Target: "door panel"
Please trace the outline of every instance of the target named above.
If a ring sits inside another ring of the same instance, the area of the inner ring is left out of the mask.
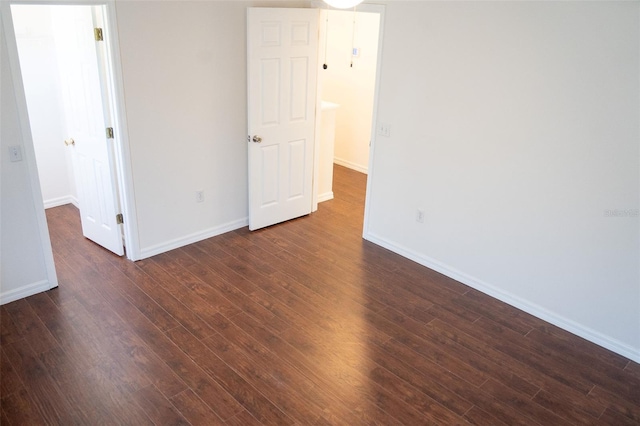
[[[309,9],[248,8],[248,97],[249,115],[248,120],[250,140],[248,150],[249,182],[249,228],[253,230],[311,213],[312,201],[313,150],[314,144],[318,34],[318,10]],[[261,142],[253,142],[253,135],[261,137]]]
[[[103,99],[103,85],[100,72],[98,43],[105,43],[94,39],[94,14],[101,14],[101,8],[92,6],[57,6],[52,9],[52,19],[58,52],[61,82],[68,137],[76,143],[69,148],[74,150],[74,168],[82,226],[84,236],[119,255],[124,255],[121,226],[117,224],[116,217],[118,210],[113,148],[112,141],[107,139],[105,118],[108,111],[107,99]]]

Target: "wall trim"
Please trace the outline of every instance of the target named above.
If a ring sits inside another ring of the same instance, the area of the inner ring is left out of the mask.
[[[57,284],[54,285],[53,286],[49,280],[42,280],[37,282],[30,284],[25,285],[15,289],[5,292],[0,293],[0,305],[2,305],[24,298],[49,290],[57,286]]]
[[[146,248],[140,249],[139,254],[140,256],[133,260],[140,260],[160,254],[178,248],[191,244],[244,227],[248,226],[248,217],[247,217],[234,221],[228,222],[224,224],[198,232],[194,233]]]
[[[374,233],[365,231],[364,239],[392,251],[417,263],[438,272],[525,312],[550,323],[576,335],[636,362],[640,362],[640,348],[635,348],[576,322],[512,294],[499,289],[495,286],[460,271],[446,264],[402,246],[394,243]]]
[[[329,191],[322,194],[319,194],[317,199],[318,203],[330,200],[334,198],[334,194],[333,191]]]
[[[367,167],[363,166],[357,164],[340,158],[334,157],[334,163],[347,168],[366,174],[368,174],[368,170]]]
[[[62,206],[68,204],[72,204],[79,209],[78,199],[73,196],[69,195],[67,196],[60,197],[44,200],[44,208],[47,209]]]

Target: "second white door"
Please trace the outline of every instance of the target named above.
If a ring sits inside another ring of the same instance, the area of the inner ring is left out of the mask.
[[[254,230],[308,214],[312,207],[312,190],[317,73],[318,24],[319,10],[313,9],[248,8],[248,118],[249,138],[248,142],[249,192],[249,229]]]

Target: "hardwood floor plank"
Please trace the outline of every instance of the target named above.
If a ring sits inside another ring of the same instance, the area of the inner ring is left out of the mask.
[[[26,299],[22,299],[7,305],[6,309],[17,329],[17,333],[25,339],[29,340],[33,349],[37,354],[48,350],[54,347],[58,344],[49,331],[35,313]]]
[[[623,370],[627,373],[632,375],[638,379],[640,379],[640,364],[629,360]]]
[[[303,424],[309,424],[314,417],[322,417],[336,423],[343,424],[351,424],[358,419],[338,406],[337,401],[333,396],[318,391],[318,387],[312,379],[318,377],[312,373],[309,377],[299,377],[298,370],[252,338],[244,334],[242,330],[234,324],[230,324],[220,332],[226,337],[228,341],[242,349],[255,363],[265,365],[264,370],[266,370],[279,386],[287,386],[291,389],[296,389],[306,400],[311,401],[322,410],[312,413],[304,419],[296,417]],[[234,317],[231,321],[238,319]]]
[[[370,315],[367,318],[370,323],[400,343],[410,348],[417,353],[459,376],[464,378],[471,383],[478,386],[485,382],[488,376],[484,373],[460,359],[455,352],[450,352],[436,343],[421,338],[406,330],[394,323],[379,315]]]
[[[40,413],[35,402],[31,399],[31,395],[24,387],[17,392],[2,398],[0,401],[3,415],[2,420],[2,424],[19,425],[29,426],[45,424],[45,419]]]
[[[585,412],[578,407],[585,406],[579,402],[574,404],[566,395],[560,394],[552,394],[542,389],[533,399],[532,401],[574,424],[586,425],[595,424],[600,424],[597,420],[602,414],[604,410],[597,409],[593,410],[591,406],[586,408],[591,412]]]
[[[132,308],[129,302],[121,297],[114,297],[109,304],[105,302],[98,304],[92,304],[81,298],[81,303],[88,313],[90,308],[94,323],[87,319],[87,325],[92,327],[94,334],[105,341],[101,346],[105,352],[109,356],[130,374],[130,378],[136,382],[138,389],[148,386],[152,382],[165,396],[170,397],[186,389],[186,385],[146,344],[117,313],[120,309],[127,309],[130,313]]]
[[[130,325],[139,339],[152,349],[155,355],[172,371],[175,376],[180,378],[181,382],[186,384],[179,393],[183,392],[189,388],[208,401],[211,407],[223,420],[234,415],[241,410],[240,405],[221,387],[204,372],[198,365],[194,364],[190,358],[150,321],[129,304],[125,304],[115,312],[124,317],[128,318]],[[166,397],[173,397],[174,395],[165,394]]]
[[[243,311],[249,313],[256,318],[262,321],[276,331],[281,331],[287,328],[289,325],[275,315],[264,306],[253,298],[250,298],[232,281],[235,277],[227,267],[214,258],[209,255],[206,250],[197,245],[193,245],[182,249],[195,259],[208,267],[207,279],[206,283],[212,286]]]
[[[365,308],[344,292],[340,286],[334,286],[330,283],[319,279],[306,273],[300,266],[277,257],[266,247],[253,246],[246,249],[246,254],[250,256],[251,261],[265,260],[265,262],[274,267],[275,271],[269,275],[273,282],[293,294],[306,303],[315,306],[317,313],[323,312],[328,315],[325,319],[335,322],[338,315],[330,315],[336,311],[340,312],[361,311]],[[332,309],[325,309],[330,305]]]
[[[637,421],[629,418],[611,409],[607,408],[603,414],[600,418],[600,421],[604,424],[622,426],[636,426],[638,425]]]
[[[225,423],[226,425],[233,426],[254,426],[261,425],[261,423],[245,410],[244,411],[229,419]]]
[[[552,378],[531,367],[524,364],[518,359],[496,350],[496,345],[492,343],[492,334],[484,333],[481,337],[486,346],[480,347],[477,342],[472,345],[478,353],[495,360],[505,367],[506,372],[513,371],[515,375],[497,377],[503,383],[518,391],[528,394],[532,396],[538,393],[539,389],[543,389],[568,403],[570,406],[574,406],[597,418],[606,407],[587,398],[585,392],[571,387]],[[430,311],[436,313],[438,321],[433,323],[443,330],[451,329],[460,331],[467,335],[479,333],[476,321],[471,322],[463,320],[447,311],[430,309]],[[520,343],[526,340],[526,336],[521,336],[518,332],[501,329],[508,335],[499,337],[503,342]],[[464,342],[467,338],[459,341]]]
[[[477,387],[469,383],[464,375],[458,376],[445,368],[440,375],[439,380],[445,386],[461,398],[475,405],[487,413],[505,423],[527,425],[532,423],[532,420],[524,418],[518,411]],[[406,346],[392,339],[383,345],[384,349],[393,356],[426,375],[428,377],[432,375],[434,370],[432,362]]]
[[[207,323],[209,314],[215,311],[199,298],[191,293],[181,282],[175,280],[157,263],[153,259],[148,259],[137,262],[136,266],[152,278],[150,282],[145,281],[145,291],[154,293],[154,299],[159,304],[183,326],[199,338],[205,338],[216,333]],[[156,286],[155,291],[146,285]],[[141,285],[140,281],[136,281],[136,285]],[[170,290],[164,290],[168,287],[174,287]],[[163,288],[157,289],[158,284]],[[158,297],[159,293],[163,297]],[[194,311],[194,306],[198,311]]]
[[[640,403],[632,401],[627,401],[626,399],[620,398],[616,394],[595,385],[588,395],[588,398],[599,404],[604,405],[609,412],[613,411],[636,422],[638,424],[640,424]]]
[[[10,422],[8,417],[4,410],[2,408],[2,398],[0,398],[0,424],[6,425],[10,425]]]
[[[85,324],[80,318],[84,309],[76,299],[71,300],[66,304],[66,308],[61,311],[44,292],[29,298],[29,304],[51,333],[60,344],[52,351],[63,350],[68,358],[67,363],[73,365],[74,369],[81,371],[87,370],[98,363],[103,361],[104,354],[94,340],[95,336],[86,331]],[[52,363],[51,368],[66,368],[65,364]]]
[[[624,370],[627,365],[632,362],[620,355],[614,353],[599,346],[580,338],[549,324],[538,327],[526,335],[528,339],[539,344],[535,348],[540,352],[545,353],[550,352],[575,358],[578,363],[598,365],[604,368],[611,366]]]
[[[209,286],[203,286],[202,280],[189,268],[195,265],[193,260],[181,250],[174,250],[174,251],[154,257],[152,260],[168,274],[156,280],[169,291],[172,287],[171,282],[180,284],[178,290],[174,296],[179,299],[206,322],[210,315],[220,312],[229,317],[241,311],[218,292]]]
[[[40,354],[39,358],[43,365],[56,383],[65,391],[65,395],[70,404],[79,415],[85,424],[94,423],[106,423],[120,417],[122,410],[112,414],[110,408],[106,403],[105,388],[89,378],[92,368],[77,368],[61,348]],[[103,362],[95,365],[100,365],[110,362],[105,358]]]
[[[160,291],[154,291],[154,287],[157,285],[155,281],[141,270],[134,263],[117,260],[112,260],[123,274],[128,277],[131,283],[135,283],[135,285],[128,284],[129,289],[124,293],[144,315],[156,324],[157,327],[164,331],[177,327],[181,323],[170,312],[172,307],[181,306],[169,295]],[[145,292],[146,289],[149,293]]]
[[[489,379],[480,387],[485,391],[501,401],[508,401],[510,405],[517,408],[519,412],[543,425],[570,425],[571,423],[536,403],[527,395],[514,390],[493,379]]]
[[[450,380],[461,380],[442,368],[436,364],[425,360],[419,365],[408,365],[404,363],[399,359],[395,358],[392,352],[386,351],[384,345],[372,345],[369,350],[369,355],[376,364],[384,368],[453,412],[459,415],[463,415],[472,407],[471,403],[458,395],[446,386]],[[415,369],[422,367],[422,371]],[[428,370],[428,374],[423,372]],[[465,386],[470,386],[466,382]]]
[[[0,324],[2,325],[0,335],[0,344],[5,345],[17,341],[22,340],[22,335],[13,319],[9,313],[7,309],[7,305],[0,306]]]
[[[208,425],[225,424],[207,404],[194,393],[190,388],[171,398],[172,403],[176,406],[188,421],[188,424],[208,426]],[[161,419],[161,424],[167,424],[165,419]]]
[[[474,406],[464,414],[464,418],[472,424],[480,426],[488,425],[497,426],[501,425],[503,426],[507,426],[507,424],[501,421],[482,410],[476,406]]]
[[[279,424],[293,424],[293,420],[287,416],[270,401],[232,369],[202,342],[181,326],[169,332],[169,336],[177,345],[230,394],[250,413],[257,419],[263,422]]]
[[[178,409],[153,385],[141,389],[131,394],[132,400],[138,404],[138,405],[155,424],[159,424],[177,426],[192,424],[185,419]]]
[[[14,393],[21,391],[24,387],[23,383],[13,368],[4,350],[0,348],[0,398],[6,397]]]
[[[226,362],[234,365],[234,369],[249,383],[260,392],[276,406],[293,419],[303,424],[309,424],[321,415],[322,409],[316,405],[316,401],[308,399],[303,399],[304,389],[292,389],[286,380],[287,376],[283,369],[276,369],[273,363],[266,362],[264,358],[257,355],[252,356],[222,336],[216,336],[204,340],[205,345],[221,359]]]
[[[161,287],[159,289],[157,279],[144,279],[140,275],[136,275],[135,281],[132,280],[110,262],[102,266],[105,275],[107,275],[111,278],[110,283],[123,294],[126,294],[137,305],[144,303],[153,306],[151,300],[147,300],[149,294],[153,294],[153,302],[163,309],[159,312],[164,316],[165,312],[171,317],[197,335],[201,337],[210,336],[213,332],[200,317],[190,310],[178,299]],[[149,274],[147,266],[150,264],[143,261],[135,263],[136,267]],[[135,301],[134,297],[138,297],[144,298],[144,302]],[[173,328],[178,325],[174,323],[167,326],[165,329]],[[157,320],[155,315],[148,315],[154,322]],[[154,269],[153,273],[164,273]],[[129,267],[131,262],[126,262]],[[126,270],[131,271],[132,267]],[[136,285],[131,285],[134,281]]]
[[[374,424],[378,422],[384,424],[399,424],[398,420],[391,416],[376,405],[368,401],[363,401],[361,396],[357,393],[352,392],[340,381],[336,381],[332,379],[334,373],[329,366],[321,362],[309,361],[295,348],[247,315],[240,314],[231,319],[235,324],[254,339],[303,374],[315,384],[326,391],[329,397],[335,396],[339,402],[332,405],[329,411],[339,416],[344,416],[343,405],[354,411],[353,415],[359,420],[355,423],[368,424]]]
[[[28,391],[34,406],[45,421],[51,424],[63,424],[80,423],[81,419],[78,412],[72,409],[64,394],[48,373],[46,369],[38,359],[35,352],[27,342],[18,341],[2,347],[9,361]],[[20,398],[24,404],[24,398]],[[22,395],[21,391],[17,392]]]
[[[412,407],[422,414],[427,422],[431,422],[435,424],[448,424],[448,425],[465,423],[461,418],[441,405],[436,401],[398,377],[381,367],[375,367],[367,374],[370,379],[384,389],[396,395],[405,402],[408,406]]]
[[[114,363],[113,364],[99,365],[85,373],[80,380],[72,380],[66,387],[70,388],[76,385],[78,390],[82,390],[85,404],[78,404],[73,407],[84,406],[95,409],[96,405],[105,408],[96,414],[100,417],[91,419],[85,424],[97,424],[106,423],[146,425],[154,425],[142,408],[133,401],[127,386],[120,381],[121,376],[113,374]],[[83,414],[87,414],[88,410],[83,410]],[[92,384],[90,388],[85,384]]]
[[[496,323],[484,318],[482,318],[474,324],[478,330],[489,336],[495,336],[494,342],[494,346],[500,351],[507,354],[525,364],[551,378],[570,387],[586,394],[590,391],[594,383],[589,379],[584,377],[569,363],[562,359],[551,359],[547,356],[541,355],[534,351],[533,352],[517,344],[520,340],[517,338],[510,339],[509,328],[505,327],[501,324]]]
[[[541,324],[541,321],[526,313],[499,301],[474,289],[470,289],[467,293],[456,299],[456,302],[467,307],[481,315],[483,317],[491,320],[507,328],[525,335],[533,329]]]

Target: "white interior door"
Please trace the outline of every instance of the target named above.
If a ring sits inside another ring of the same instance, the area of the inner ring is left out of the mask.
[[[249,228],[253,230],[311,213],[317,73],[318,26],[319,11],[314,9],[248,8],[248,113],[249,145],[248,149],[249,187]]]
[[[124,254],[121,226],[117,224],[116,215],[119,209],[116,187],[113,146],[113,141],[107,139],[105,121],[109,112],[107,92],[102,90],[107,84],[102,84],[99,54],[103,48],[96,44],[105,42],[94,40],[94,19],[100,19],[101,8],[93,6],[55,6],[52,12],[53,25],[59,57],[59,63],[68,138],[75,142],[69,148],[74,150],[74,167],[83,234],[87,238],[119,255]]]

